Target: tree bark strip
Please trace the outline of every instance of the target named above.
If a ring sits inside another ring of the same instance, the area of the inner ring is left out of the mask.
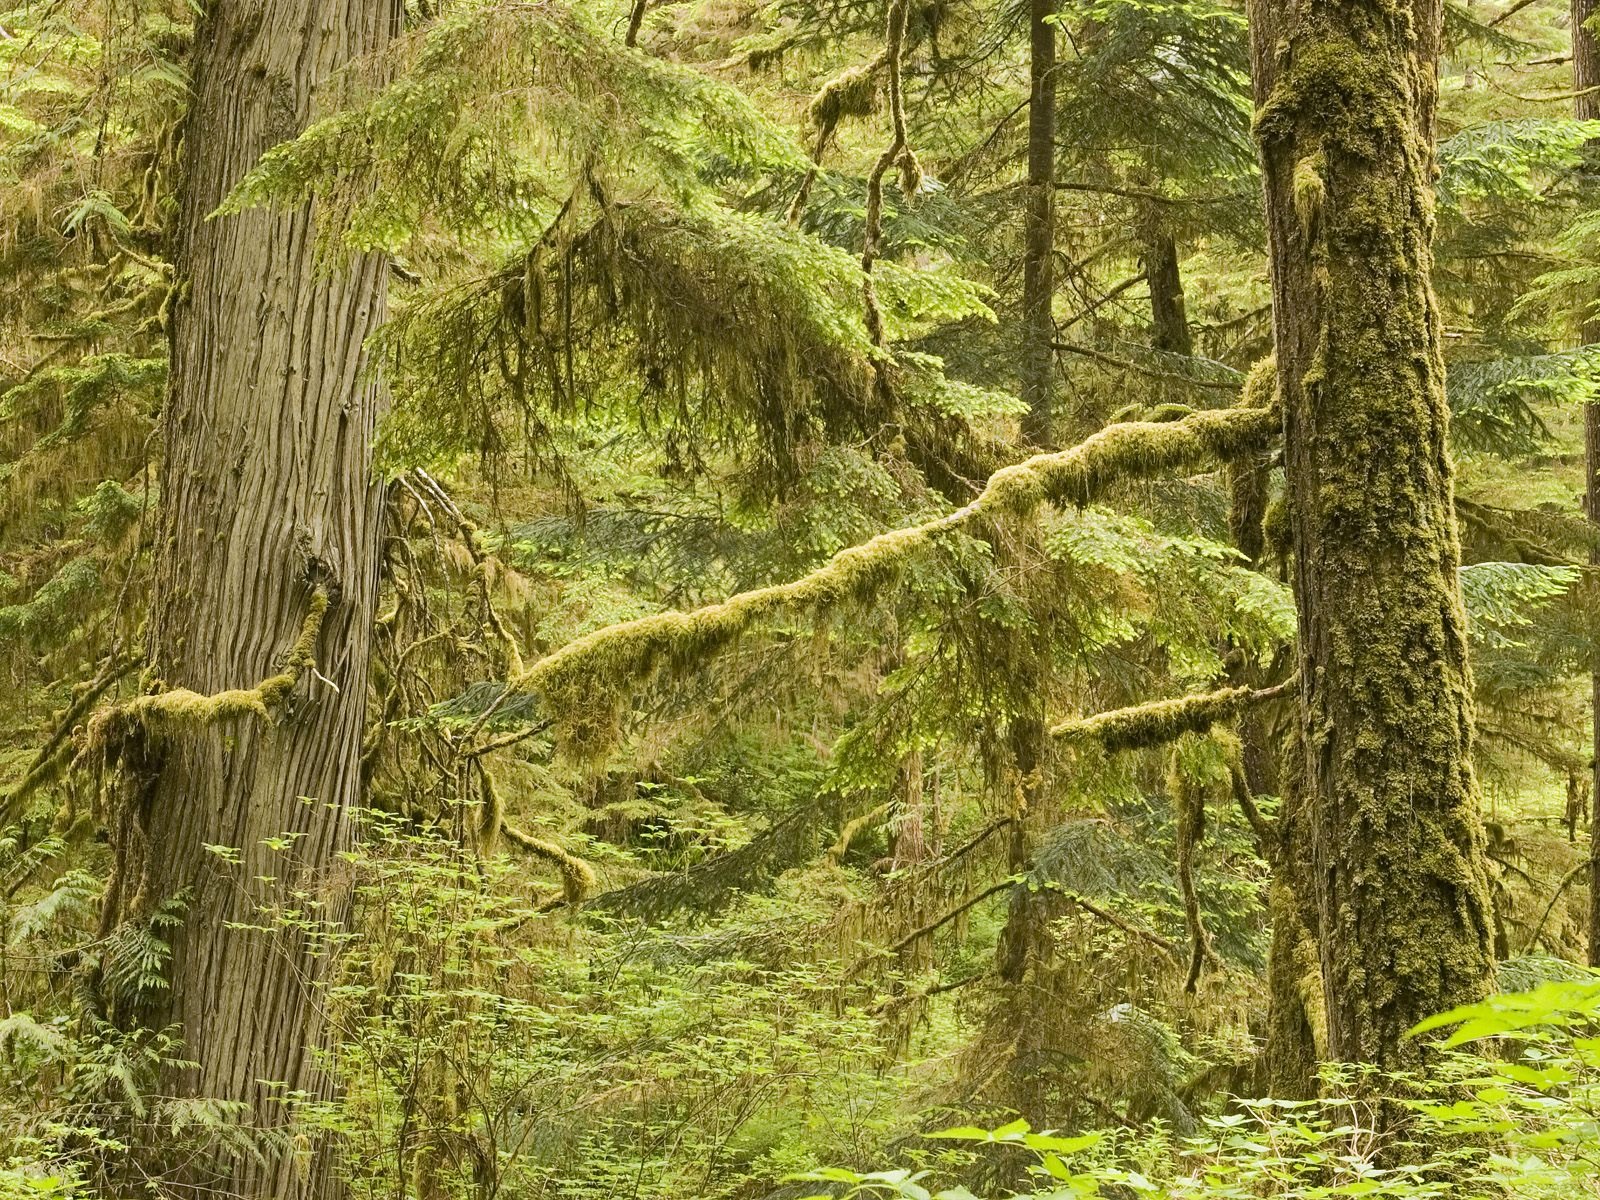
[[[1595,0],[1572,0],[1570,12],[1573,44],[1573,88],[1575,95],[1574,116],[1580,120],[1600,120],[1600,94],[1592,91],[1600,82],[1600,42],[1588,25],[1597,8]],[[1591,966],[1600,966],[1600,791],[1592,785],[1600,783],[1600,663],[1591,672],[1591,819],[1589,873],[1589,935],[1586,959]],[[1584,412],[1585,456],[1585,510],[1589,521],[1600,535],[1600,405],[1588,404]],[[1600,320],[1585,312],[1581,326],[1581,342],[1586,345],[1600,344]],[[1594,180],[1600,148],[1592,142],[1586,147],[1587,169]],[[1600,566],[1600,536],[1588,556],[1592,566]]]
[[[1438,0],[1331,0],[1313,5],[1253,0],[1250,9],[1258,139],[1265,173],[1277,362],[1284,416],[1285,460],[1300,636],[1305,801],[1311,833],[1329,1055],[1396,1069],[1416,1065],[1424,1051],[1405,1031],[1428,1014],[1481,997],[1492,979],[1492,921],[1472,753],[1473,717],[1452,490],[1438,310],[1431,284],[1433,131],[1442,12]]]
[[[126,880],[115,920],[139,920],[157,902],[187,892],[187,918],[174,939],[168,998],[144,1023],[174,1022],[196,1067],[167,1082],[175,1094],[243,1101],[260,1125],[282,1125],[284,1091],[324,1092],[313,1056],[321,1035],[309,985],[319,974],[316,950],[303,936],[257,934],[230,923],[257,923],[261,907],[299,908],[317,921],[341,916],[346,896],[333,871],[349,839],[348,810],[357,802],[371,625],[376,603],[381,495],[370,468],[371,444],[384,393],[368,372],[363,343],[385,316],[385,262],[377,254],[334,265],[314,262],[311,207],[209,216],[264,151],[304,130],[331,75],[354,59],[382,48],[399,28],[400,7],[389,0],[219,0],[207,7],[198,27],[177,244],[180,291],[171,324],[172,379],[165,419],[164,505],[149,650],[164,685],[206,694],[253,685],[279,668],[319,590],[331,600],[315,648],[316,674],[304,672],[278,721],[239,718],[180,732],[150,746],[150,774],[137,794],[139,834],[116,845]],[[187,1181],[197,1192],[287,1200],[331,1193],[321,1155],[302,1153],[202,1163]],[[243,864],[230,868],[204,845],[237,847]],[[293,841],[285,852],[265,844],[284,835]]]
[[[1037,445],[1052,445],[1054,408],[1054,211],[1056,64],[1055,0],[1030,0],[1030,89],[1028,140],[1028,173],[1025,197],[1024,228],[1023,344],[1021,358],[1021,395],[1028,408],[1024,418],[1024,434]]]

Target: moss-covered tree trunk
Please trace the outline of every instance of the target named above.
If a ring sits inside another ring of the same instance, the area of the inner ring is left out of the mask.
[[[1021,395],[1028,408],[1024,417],[1024,433],[1037,444],[1050,444],[1054,406],[1054,323],[1052,310],[1054,291],[1054,195],[1056,67],[1055,0],[1030,0],[1030,89],[1028,143],[1028,166],[1024,214],[1024,271],[1021,370]]]
[[[248,932],[265,911],[298,911],[314,922],[342,913],[346,891],[333,870],[348,839],[347,812],[357,799],[371,627],[376,597],[381,496],[370,469],[370,447],[383,393],[367,374],[363,343],[384,316],[386,265],[377,255],[335,265],[313,261],[313,214],[308,207],[209,216],[264,151],[304,129],[331,74],[389,41],[400,18],[395,0],[219,0],[207,6],[198,27],[177,239],[180,289],[171,324],[172,379],[165,417],[162,530],[149,650],[162,686],[208,694],[252,686],[280,671],[310,612],[327,605],[313,649],[315,670],[302,670],[270,721],[247,715],[176,730],[147,746],[144,776],[129,801],[138,811],[115,835],[122,885],[108,900],[112,920],[139,920],[166,898],[187,894],[186,918],[174,937],[168,999],[143,1022],[175,1022],[196,1065],[165,1082],[175,1094],[243,1102],[257,1124],[282,1125],[285,1092],[322,1092],[314,1057],[319,1024],[309,986],[318,974],[316,951],[305,936]],[[263,1160],[241,1157],[189,1165],[187,1182],[197,1193],[285,1200],[332,1194],[320,1153],[299,1140],[269,1148]],[[237,848],[240,864],[230,865],[206,845]]]
[[[1592,90],[1600,85],[1600,41],[1588,24],[1598,9],[1595,0],[1572,0],[1570,10],[1576,119],[1600,120],[1600,94]],[[1600,966],[1600,786],[1600,752],[1600,665],[1591,672],[1591,791],[1592,803],[1589,872],[1589,936],[1586,959],[1591,966]],[[1585,510],[1591,525],[1600,526],[1600,405],[1585,406]],[[1581,315],[1581,341],[1587,345],[1600,344],[1600,319],[1587,312]],[[1600,146],[1592,141],[1586,148],[1586,165],[1591,180],[1599,178]],[[1600,545],[1594,546],[1590,554],[1591,564],[1600,564]]]
[[[1320,0],[1313,4],[1254,0],[1250,7],[1259,141],[1266,183],[1276,343],[1300,638],[1305,801],[1317,902],[1319,954],[1327,1009],[1327,1052],[1336,1059],[1402,1067],[1416,1062],[1421,1050],[1404,1036],[1414,1021],[1483,994],[1492,977],[1491,914],[1472,752],[1473,724],[1437,307],[1431,284],[1433,129],[1441,16],[1439,0]]]

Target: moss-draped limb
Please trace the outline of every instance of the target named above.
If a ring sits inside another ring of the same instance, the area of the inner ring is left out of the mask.
[[[865,116],[877,107],[879,86],[877,76],[886,64],[888,51],[884,49],[866,63],[853,66],[826,82],[810,102],[808,111],[816,130],[811,163],[788,209],[787,218],[789,225],[798,224],[820,170],[823,157],[841,119],[847,116]]]
[[[1051,737],[1065,741],[1096,741],[1108,752],[1147,748],[1168,743],[1186,733],[1204,733],[1216,724],[1231,719],[1246,707],[1281,697],[1295,684],[1291,681],[1259,690],[1243,686],[1171,699],[1160,700],[1063,722],[1051,728]]]
[[[1086,505],[1120,480],[1206,467],[1262,447],[1279,430],[1275,411],[1253,408],[1208,410],[1171,423],[1133,422],[1109,426],[1068,450],[1038,455],[994,473],[979,497],[955,511],[914,526],[891,531],[839,552],[824,565],[795,580],[740,593],[725,601],[687,612],[669,611],[599,629],[537,661],[509,683],[491,712],[512,695],[543,695],[569,749],[592,750],[608,741],[624,696],[663,671],[682,675],[701,667],[751,627],[783,615],[825,615],[849,603],[864,602],[891,588],[906,563],[935,545],[943,534],[981,529],[996,517],[1025,515],[1046,504]]]
[[[134,736],[158,739],[237,717],[255,716],[267,721],[281,707],[305,671],[315,669],[315,647],[329,603],[328,593],[320,587],[313,592],[298,638],[285,656],[282,670],[249,688],[228,689],[207,695],[183,687],[160,691],[102,710],[88,721],[87,749],[115,758],[121,746]]]
[[[0,826],[8,825],[20,816],[21,806],[34,792],[53,783],[65,775],[70,766],[75,748],[72,739],[73,730],[107,691],[143,661],[138,655],[124,655],[108,662],[95,679],[88,683],[63,715],[51,737],[35,756],[21,778],[11,791],[0,798]]]
[[[499,827],[500,835],[517,848],[552,863],[562,878],[564,897],[568,903],[576,903],[584,899],[597,882],[592,867],[585,861],[552,842],[535,837],[517,827],[502,821]]]

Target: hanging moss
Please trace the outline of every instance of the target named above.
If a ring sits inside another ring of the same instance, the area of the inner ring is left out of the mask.
[[[868,116],[877,109],[879,100],[879,75],[887,60],[887,52],[880,52],[867,62],[847,69],[825,83],[808,104],[808,114],[816,126],[831,130],[842,118]]]
[[[500,698],[539,693],[554,717],[564,750],[582,757],[597,754],[611,743],[625,698],[663,672],[681,675],[699,668],[750,628],[783,615],[824,618],[845,606],[867,602],[890,588],[912,557],[935,546],[940,536],[960,530],[980,530],[996,516],[1024,516],[1047,503],[1085,505],[1117,480],[1204,467],[1264,444],[1277,429],[1276,415],[1268,410],[1207,410],[1175,423],[1133,423],[1111,426],[1069,450],[1036,456],[995,473],[978,499],[953,512],[912,527],[888,532],[837,553],[829,562],[797,580],[741,593],[725,601],[688,612],[664,612],[594,631],[537,662],[510,683]]]

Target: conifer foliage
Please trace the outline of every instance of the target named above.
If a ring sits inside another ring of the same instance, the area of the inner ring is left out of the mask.
[[[1596,205],[1588,7],[1212,0],[14,0],[0,15],[0,950],[0,1197],[546,1197],[1572,1195],[1593,1184],[1594,920],[1594,469]]]

